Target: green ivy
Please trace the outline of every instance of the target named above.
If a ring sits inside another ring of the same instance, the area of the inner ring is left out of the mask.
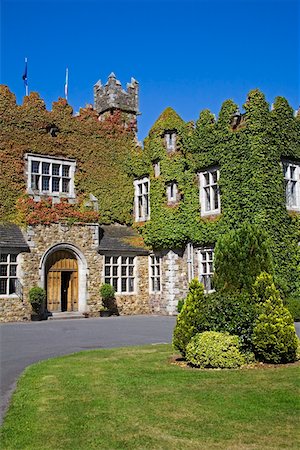
[[[188,241],[197,246],[216,244],[220,236],[229,231],[238,228],[245,222],[255,225],[265,231],[274,263],[277,282],[286,293],[296,292],[300,293],[300,260],[298,243],[300,239],[300,214],[290,213],[286,210],[283,174],[280,163],[283,157],[300,162],[300,124],[299,115],[294,118],[293,111],[284,98],[278,97],[271,111],[262,93],[257,89],[250,92],[244,106],[245,111],[239,124],[234,128],[231,123],[238,106],[230,100],[224,102],[217,119],[207,110],[202,111],[195,125],[183,122],[174,110],[167,108],[154,125],[145,141],[144,151],[138,151],[135,156],[130,156],[130,174],[138,178],[149,174],[151,187],[150,201],[151,211],[151,219],[140,228],[147,244],[157,248],[165,248],[184,247]],[[198,172],[214,165],[220,166],[221,215],[203,218],[200,214]],[[175,206],[167,206],[166,187],[169,181],[176,181],[182,197],[180,202]],[[175,152],[168,154],[165,147],[163,136],[166,130],[177,130],[177,148]],[[161,175],[154,179],[153,162],[160,160]]]

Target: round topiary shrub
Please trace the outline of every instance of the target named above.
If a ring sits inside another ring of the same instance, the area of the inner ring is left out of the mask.
[[[186,358],[188,362],[195,366],[202,368],[237,368],[246,363],[243,355],[240,351],[240,342],[238,336],[225,333],[210,331],[205,332],[196,334],[191,340],[186,349]]]

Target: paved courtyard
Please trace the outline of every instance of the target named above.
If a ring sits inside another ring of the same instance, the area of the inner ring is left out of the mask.
[[[172,332],[177,318],[168,316],[120,316],[105,318],[61,320],[50,320],[41,322],[15,323],[1,324],[0,329],[0,394],[1,398],[0,411],[0,423],[17,380],[27,366],[41,360],[57,356],[90,349],[109,348],[125,346],[161,343],[170,343],[172,338]]]

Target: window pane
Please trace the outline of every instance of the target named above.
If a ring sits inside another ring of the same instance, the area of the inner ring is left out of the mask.
[[[50,163],[43,162],[42,165],[42,174],[49,174],[50,172]]]
[[[31,175],[31,188],[35,190],[39,190],[39,182],[40,176],[38,175]]]
[[[60,175],[60,164],[52,164],[52,175]]]
[[[127,257],[122,256],[121,259],[121,263],[122,265],[127,263]]]
[[[105,280],[105,284],[111,284],[111,282],[110,278],[105,278],[104,282]]]
[[[16,292],[16,279],[10,279],[9,282],[9,294],[12,294]]]
[[[113,278],[112,283],[113,286],[116,292],[118,291],[118,280],[117,278]]]
[[[121,290],[122,292],[126,292],[127,290],[126,283],[127,285],[126,280],[126,278],[122,278],[121,281]]]
[[[105,276],[110,276],[110,267],[109,266],[105,266]]]
[[[113,257],[113,262],[112,260],[113,264],[118,264],[118,257]]]
[[[7,271],[8,265],[0,265],[0,276],[7,276]]]
[[[54,177],[52,179],[52,192],[59,192],[59,184],[60,178]]]
[[[118,266],[113,266],[112,269],[112,273],[114,277],[115,275],[115,278],[118,274]]]
[[[10,265],[10,276],[15,277],[13,276],[17,276],[16,275],[17,266],[15,265]]]
[[[32,161],[31,164],[31,172],[33,173],[37,173],[37,174],[39,173],[39,169],[40,163],[37,161]]]
[[[0,279],[0,294],[2,294],[2,295],[7,293],[7,280],[5,279]]]
[[[8,254],[1,254],[0,257],[0,262],[7,262]]]
[[[129,278],[128,289],[129,292],[133,292],[134,290],[134,278]]]
[[[16,262],[17,260],[17,255],[15,254],[10,254],[10,262]]]
[[[62,192],[67,193],[69,193],[69,179],[62,179]]]
[[[45,191],[49,191],[49,185],[50,177],[48,176],[42,176],[42,190]]]
[[[134,257],[130,257],[128,258],[128,262],[131,266],[132,265],[134,264]]]
[[[129,266],[128,269],[128,274],[129,276],[133,276],[133,270],[134,270],[133,266]]]
[[[68,165],[63,165],[62,168],[62,176],[65,177],[69,177],[69,172],[70,166]]]
[[[212,180],[215,185],[217,182],[217,171],[213,171],[215,172],[212,172]]]
[[[127,267],[126,266],[122,266],[121,269],[121,274],[122,276],[126,276],[127,274]]]

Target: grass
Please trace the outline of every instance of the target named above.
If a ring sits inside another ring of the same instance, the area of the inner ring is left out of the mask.
[[[186,369],[170,363],[171,348],[168,344],[135,348],[126,348],[83,352],[42,362],[28,368],[20,379],[2,428],[1,449],[43,449],[131,449],[168,449],[300,449],[299,364],[266,369],[208,370]]]

